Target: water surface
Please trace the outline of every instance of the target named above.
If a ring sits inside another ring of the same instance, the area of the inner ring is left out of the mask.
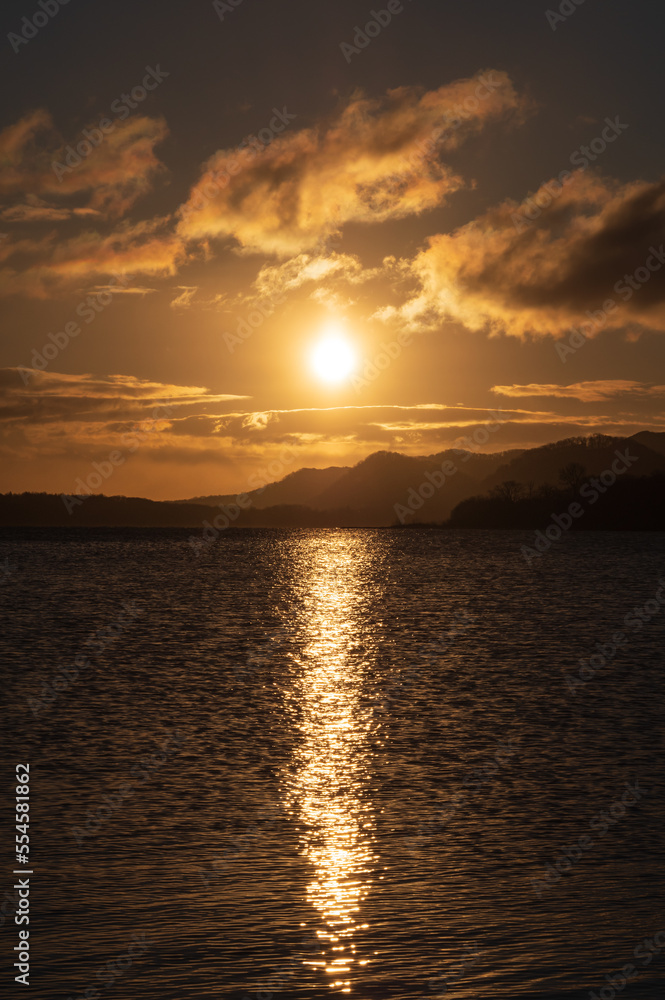
[[[359,1000],[429,997],[582,1000],[629,962],[638,974],[621,997],[658,1000],[665,982],[665,956],[638,948],[665,928],[662,900],[665,814],[662,795],[664,606],[645,621],[625,616],[653,601],[665,571],[665,535],[585,533],[565,537],[530,568],[519,553],[529,533],[361,530],[228,531],[198,560],[181,531],[27,531],[1,536],[0,557],[12,566],[0,593],[7,614],[3,674],[15,721],[4,789],[11,786],[14,762],[31,761],[33,814],[32,997],[82,997],[87,987],[118,999],[355,997]],[[585,684],[579,678],[580,665],[623,630],[623,645]],[[112,965],[137,940],[147,946],[124,971]],[[17,931],[10,918],[1,929],[7,955]],[[63,666],[71,675],[58,693],[52,686]],[[90,663],[71,679],[76,658]]]

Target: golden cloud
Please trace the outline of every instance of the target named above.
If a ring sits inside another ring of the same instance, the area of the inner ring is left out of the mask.
[[[243,250],[291,257],[315,247],[349,222],[374,223],[418,214],[443,204],[449,195],[463,186],[463,180],[440,160],[440,152],[456,147],[469,133],[479,130],[489,119],[526,111],[527,103],[518,97],[506,73],[490,71],[426,92],[410,86],[390,90],[381,101],[356,95],[335,117],[320,126],[287,132],[289,113],[285,109],[270,122],[276,136],[267,145],[242,143],[237,149],[220,150],[209,159],[180,214],[179,232],[185,239],[233,238]]]
[[[426,445],[452,441],[472,428],[490,422],[513,423],[536,421],[547,423],[561,420],[560,415],[552,412],[515,409],[497,412],[475,407],[427,403],[411,405],[373,405],[290,409],[253,412],[231,412],[215,418],[215,433],[232,441],[265,445],[276,443],[301,444],[343,439],[350,443],[359,442],[419,447]]]
[[[82,209],[114,217],[122,216],[140,196],[150,190],[155,175],[165,169],[154,153],[154,148],[169,134],[164,119],[136,115],[121,123],[116,122],[95,148],[82,134],[67,144],[57,132],[51,117],[45,110],[39,109],[30,113],[19,122],[0,132],[0,161],[4,164],[0,179],[0,196],[6,197],[17,193],[57,199],[57,204],[50,206],[51,213],[47,218],[47,206],[41,205],[42,213],[25,205],[10,207],[4,211],[3,218],[13,221],[55,221],[73,214],[81,214],[81,210],[62,205],[62,200],[70,196],[88,194],[88,204]]]
[[[308,282],[317,282],[328,279],[333,276],[342,276],[351,283],[367,280],[367,273],[356,255],[332,253],[326,256],[302,253],[281,264],[275,265],[266,265],[261,268],[254,282],[254,286],[260,295],[269,297],[278,292],[295,289]]]
[[[60,208],[49,205],[41,199],[34,195],[27,195],[25,203],[20,203],[0,211],[0,217],[3,221],[19,223],[44,222],[55,222],[68,220],[74,218],[91,218],[98,217],[102,214],[95,209],[82,207],[68,208]]]
[[[258,141],[214,154],[181,210],[175,230],[171,217],[118,225],[111,233],[102,227],[59,240],[55,231],[40,233],[40,238],[8,238],[0,247],[0,258],[8,264],[0,273],[0,295],[19,294],[44,298],[120,275],[172,276],[190,255],[185,248],[186,241],[199,241],[199,251],[207,254],[210,237],[232,237],[241,248],[296,258],[279,268],[264,267],[257,278],[258,295],[271,296],[280,283],[293,290],[310,281],[320,297],[335,295],[326,285],[338,279],[354,284],[373,277],[354,256],[331,252],[328,243],[347,221],[379,222],[418,213],[441,204],[464,183],[440,158],[440,152],[451,149],[491,119],[524,113],[526,106],[505,74],[490,71],[428,92],[403,86],[376,100],[357,95],[326,123],[297,131],[288,129],[292,114],[276,109],[270,125],[275,138],[264,146]],[[163,119],[135,116],[114,126],[95,148],[80,147],[75,138],[65,145],[49,114],[40,108],[0,133],[2,219],[8,223],[49,225],[74,220],[84,223],[121,217],[148,190],[163,167],[153,151],[168,133]],[[203,303],[183,285],[173,302],[174,308],[221,305],[220,297]]]
[[[20,254],[22,258],[22,266],[0,268],[0,296],[23,294],[39,298],[47,298],[68,288],[85,286],[102,277],[113,276],[130,280],[136,275],[173,276],[186,255],[182,242],[173,234],[166,218],[132,224],[124,223],[107,235],[90,230],[56,244],[53,234],[42,240],[9,242],[2,249],[2,257],[7,261]]]
[[[563,180],[546,183],[521,207],[509,200],[449,234],[437,234],[407,266],[420,285],[416,294],[401,307],[384,309],[378,315],[384,319],[398,318],[413,328],[435,326],[443,320],[459,321],[470,329],[519,336],[561,336],[583,322],[585,336],[594,336],[601,328],[621,328],[630,323],[665,331],[665,249],[661,242],[665,228],[665,180],[654,183],[637,182],[624,185],[579,171]]]
[[[665,385],[649,385],[637,381],[625,380],[597,380],[575,383],[567,386],[551,384],[497,385],[492,388],[492,392],[509,397],[539,397],[568,398],[586,402],[595,402],[602,401],[626,394],[653,397],[665,395]]]
[[[167,384],[125,375],[110,375],[102,377],[30,370],[28,378],[16,368],[0,369],[0,423],[34,425],[72,422],[81,426],[141,418],[156,407],[167,408],[174,415],[193,407],[200,409],[226,402],[249,398],[242,395],[213,393],[204,387]]]
[[[175,309],[182,308],[188,308],[191,304],[193,298],[198,290],[198,286],[177,286],[177,290],[181,293],[170,302],[170,307]]]

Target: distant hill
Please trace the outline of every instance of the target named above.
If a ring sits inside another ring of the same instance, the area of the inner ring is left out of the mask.
[[[253,509],[266,511],[276,506],[293,505],[336,514],[340,511],[353,511],[354,522],[374,526],[389,525],[396,520],[395,504],[407,504],[410,489],[419,487],[426,479],[427,473],[434,474],[446,462],[451,462],[458,470],[434,496],[424,501],[422,508],[410,515],[410,519],[437,521],[445,519],[459,500],[468,495],[492,472],[502,464],[521,454],[520,450],[491,454],[480,454],[459,450],[450,450],[425,457],[411,457],[392,452],[376,452],[352,468],[332,467],[320,470],[307,468],[293,472],[278,482],[248,493]],[[214,496],[202,496],[179,502],[209,506],[235,503],[235,494]]]
[[[665,455],[665,432],[642,431],[632,436],[630,440],[639,442],[641,444],[662,455]]]
[[[461,525],[461,516],[474,523],[486,515],[493,522],[502,518],[496,503],[503,498],[538,500],[558,493],[562,468],[573,465],[579,477],[596,476],[611,467],[616,451],[628,450],[635,459],[623,480],[665,472],[665,434],[644,431],[627,439],[602,435],[571,438],[532,449],[483,454],[452,449],[434,455],[415,457],[387,451],[376,452],[351,468],[301,469],[288,474],[284,479],[247,493],[251,505],[232,520],[233,526],[388,526],[398,523],[442,523],[452,516],[452,522]],[[220,517],[220,505],[235,505],[235,494],[162,502],[139,498],[92,496],[66,506],[58,494],[0,494],[0,526],[48,526],[189,527],[201,530],[203,523]],[[509,520],[518,515],[515,508],[507,506],[504,511]],[[459,508],[461,503],[473,500],[474,505]]]
[[[571,521],[566,530],[665,530],[665,433],[641,432],[629,438],[614,437],[598,434],[583,438],[571,438],[526,451],[497,469],[482,483],[483,493],[467,497],[456,506],[447,522],[448,527],[461,527],[547,530],[556,517]],[[572,503],[578,504],[578,515],[571,519],[566,514]],[[626,459],[617,463],[619,474],[613,469],[619,455]]]
[[[194,504],[174,504],[140,498],[130,498],[122,496],[107,497],[102,494],[79,498],[83,501],[66,507],[61,496],[57,494],[33,493],[0,495],[0,526],[49,526],[56,527],[79,526],[104,527],[192,527],[199,526],[207,511]],[[219,512],[211,508],[209,512],[213,516]]]
[[[516,459],[524,453],[524,449],[514,449],[495,453],[477,453],[460,450],[448,450],[431,457],[434,462],[440,463],[446,459],[453,459],[465,472],[467,476],[479,482],[484,481],[498,469]]]
[[[320,510],[335,510],[345,506],[360,507],[386,507],[402,501],[405,493],[410,485],[419,484],[426,472],[440,467],[445,460],[452,460],[464,473],[466,479],[481,482],[500,465],[521,454],[520,449],[494,454],[480,454],[459,450],[449,450],[436,455],[415,459],[395,453],[385,452],[374,453],[354,467],[332,467],[321,469],[304,468],[289,474],[282,480],[248,492],[254,509],[263,509],[284,504],[305,505]],[[234,503],[235,494],[201,496],[174,502],[209,506]],[[453,504],[449,502],[443,506],[452,509]]]
[[[255,509],[263,509],[284,504],[307,505],[317,496],[335,483],[349,470],[345,467],[330,467],[322,470],[305,468],[292,472],[281,480],[247,492]],[[207,506],[215,506],[219,504],[229,504],[235,501],[235,494],[203,496],[175,502],[201,504]]]
[[[66,507],[60,495],[42,493],[0,494],[0,527],[171,527],[188,528],[199,534],[203,531],[206,522],[213,524],[220,515],[219,507],[208,507],[194,503],[185,504],[128,497],[95,495],[81,498],[81,502]],[[305,506],[293,505],[280,505],[265,509],[249,508],[231,517],[222,516],[221,527],[333,527],[358,526],[364,523],[360,514],[353,511],[317,511]]]
[[[586,437],[575,437],[527,450],[499,467],[483,481],[482,485],[486,491],[507,480],[514,480],[525,485],[532,484],[536,487],[546,484],[559,485],[559,472],[563,466],[575,462],[583,466],[590,475],[597,475],[612,465],[615,450],[630,445],[631,453],[639,458],[632,471],[633,475],[648,475],[653,472],[665,468],[665,444],[660,452],[647,445],[640,435],[628,439],[597,434]],[[665,435],[654,435],[654,437],[665,440]]]
[[[578,491],[545,489],[530,496],[522,496],[511,499],[496,495],[470,497],[461,502],[454,510],[445,526],[451,528],[513,529],[530,529],[542,533],[552,530],[555,537],[563,532],[556,530],[563,524],[566,530],[614,530],[665,531],[665,472],[655,472],[648,476],[638,477],[627,475],[618,478],[614,484],[602,494],[590,486]],[[574,517],[569,517],[567,513],[572,503],[578,503],[578,509]]]
[[[310,501],[311,506],[323,510],[350,508],[362,511],[376,524],[391,524],[396,520],[395,505],[407,505],[410,497],[424,484],[440,481],[438,477],[446,464],[455,468],[442,487],[437,487],[431,497],[424,497],[422,505],[409,519],[421,521],[439,521],[445,519],[459,500],[474,491],[484,478],[508,458],[520,452],[502,453],[498,455],[483,455],[457,450],[449,450],[432,456],[412,457],[392,452],[376,452],[344,473],[336,482]]]

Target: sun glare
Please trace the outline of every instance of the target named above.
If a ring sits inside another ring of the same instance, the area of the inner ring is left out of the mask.
[[[318,378],[330,384],[342,382],[353,372],[356,366],[356,356],[355,351],[342,331],[335,327],[329,329],[316,344],[311,353],[310,359],[312,369]]]

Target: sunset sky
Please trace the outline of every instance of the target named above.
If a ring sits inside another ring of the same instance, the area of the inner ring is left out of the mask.
[[[118,450],[123,459],[99,492],[169,499],[245,490],[250,476],[290,449],[290,471],[303,466],[350,465],[379,449],[426,456],[449,447],[501,410],[504,422],[485,449],[531,446],[577,434],[664,430],[665,237],[663,13],[651,0],[564,2],[568,16],[547,14],[547,3],[419,0],[364,5],[354,0],[175,2],[112,3],[42,0],[50,15],[36,2],[4,4],[0,71],[5,102],[0,132],[0,285],[4,314],[1,352],[2,489],[74,493],[76,481]],[[311,353],[331,336],[346,346],[316,366]]]

